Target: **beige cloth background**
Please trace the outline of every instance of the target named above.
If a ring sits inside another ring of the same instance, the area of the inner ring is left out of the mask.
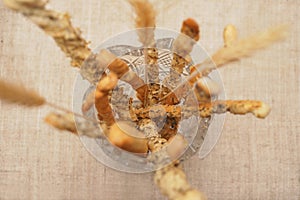
[[[255,55],[251,58],[244,59],[220,70],[229,99],[259,99],[267,102],[273,107],[270,116],[264,120],[256,119],[252,115],[240,116],[227,115],[221,138],[212,153],[202,161],[195,156],[184,164],[191,184],[203,191],[212,200],[229,199],[300,200],[300,68],[299,39],[300,33],[299,14],[300,2],[296,0],[287,1],[283,0],[272,1],[250,0],[237,1],[231,0],[210,0],[163,1],[155,0],[158,9],[158,26],[175,30],[179,30],[182,20],[188,17],[194,17],[201,25],[201,44],[211,53],[222,45],[222,28],[230,22],[238,27],[241,37],[273,25],[284,23],[291,24],[290,35],[287,40]],[[51,109],[46,108],[36,109],[29,109],[18,106],[0,104],[0,199],[152,199],[164,199],[152,182],[152,174],[126,174],[107,168],[95,160],[84,148],[77,137],[64,132],[59,132],[44,124],[42,119]],[[77,72],[69,66],[69,62],[55,45],[52,39],[44,35],[42,31],[20,15],[5,8],[1,1],[0,8],[0,74],[2,78],[17,81],[36,89],[51,101],[56,102],[65,107],[71,108],[73,85]],[[131,12],[127,4],[120,0],[107,1],[91,0],[72,0],[66,1],[52,0],[49,5],[53,9],[70,12],[74,24],[82,29],[86,38],[92,42],[91,47],[95,47],[108,37],[133,28]]]

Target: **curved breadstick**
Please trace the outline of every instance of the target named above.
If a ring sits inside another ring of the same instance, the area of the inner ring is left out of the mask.
[[[101,58],[105,58],[105,61],[102,61],[101,65],[104,67],[108,67],[108,69],[116,74],[119,79],[124,81],[131,85],[133,89],[135,89],[137,93],[137,97],[143,102],[144,102],[145,94],[147,92],[148,88],[146,84],[144,82],[136,73],[129,69],[128,64],[110,52],[106,50],[101,50],[99,54]]]
[[[107,136],[110,142],[114,145],[118,146],[118,147],[133,153],[143,153],[143,154],[147,153],[148,149],[147,139],[145,138],[144,137],[143,133],[142,133],[125,122],[117,122],[112,125]]]
[[[95,105],[96,109],[98,112],[98,116],[99,120],[104,121],[107,125],[111,125],[115,122],[111,106],[109,104],[109,100],[108,96],[110,91],[116,86],[118,79],[117,80],[117,75],[111,72],[111,73],[107,75],[103,75],[103,76],[97,86],[95,94]]]
[[[111,106],[110,107],[108,95],[110,91],[116,86],[118,79],[117,75],[112,72],[110,74],[103,76],[98,85],[96,90],[95,97],[95,105],[98,112],[98,116],[100,120],[105,122],[110,127],[109,131],[107,135],[108,139],[112,144],[117,146],[125,150],[136,153],[146,153],[148,150],[147,140],[145,139],[143,134],[127,125],[123,121],[123,123],[120,122],[116,123],[114,117]],[[119,128],[120,124],[122,129]]]

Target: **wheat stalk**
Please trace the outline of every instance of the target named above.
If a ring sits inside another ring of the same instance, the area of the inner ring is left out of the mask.
[[[92,53],[88,46],[89,42],[88,42],[81,36],[81,32],[78,28],[74,28],[71,22],[70,17],[67,13],[55,12],[57,11],[45,9],[45,6],[47,2],[46,0],[4,0],[4,4],[11,9],[12,9],[21,13],[42,29],[44,32],[52,37],[60,48],[66,55],[66,56],[71,58],[71,65],[76,67],[80,67],[85,59]]]
[[[144,52],[145,61],[146,65],[145,70],[145,82],[149,82],[158,83],[159,81],[159,68],[157,63],[158,59],[158,50],[154,47],[156,47],[155,40],[155,36],[154,32],[156,23],[156,13],[152,4],[147,0],[127,0],[132,7],[135,13],[135,24],[136,30],[139,40],[143,45],[145,47]],[[147,95],[148,89],[148,85],[147,88],[140,91],[145,93],[141,95],[139,92],[139,96],[143,101],[144,105],[148,105],[151,101]]]
[[[46,102],[45,98],[41,96],[36,92],[33,90],[28,89],[21,85],[16,84],[7,82],[8,81],[0,80],[0,99],[6,102],[11,103],[16,103],[21,104],[27,106],[40,106],[45,104]]]
[[[61,114],[52,112],[53,113],[49,113],[44,119],[45,123],[46,123],[60,130],[64,130],[77,134],[76,122],[75,121],[73,113],[65,113]]]
[[[49,119],[47,124],[52,124],[54,127],[57,123],[58,125],[57,126],[61,128],[62,127],[67,130],[72,130],[68,127],[71,127],[70,118],[70,113],[75,116],[82,118],[89,122],[98,123],[98,121],[87,117],[77,113],[75,113],[58,105],[48,102],[47,102],[45,98],[41,96],[35,91],[24,87],[24,86],[17,84],[8,82],[0,79],[0,100],[9,103],[19,104],[30,107],[36,107],[44,105],[46,105],[56,109],[56,110],[60,110],[64,112],[65,114],[60,117],[62,121],[56,120],[54,119],[58,119],[58,117],[54,118],[52,114],[51,118],[46,118]],[[49,123],[52,122],[54,123]]]

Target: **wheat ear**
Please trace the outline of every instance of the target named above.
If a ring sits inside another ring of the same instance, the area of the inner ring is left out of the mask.
[[[15,103],[27,106],[40,106],[45,104],[46,102],[45,98],[41,96],[36,92],[33,90],[28,89],[21,85],[16,84],[14,83],[10,83],[6,81],[2,80],[0,80],[0,99],[6,102],[11,103]]]
[[[152,46],[155,41],[154,38],[154,30],[156,22],[156,14],[154,10],[153,5],[147,0],[128,0],[128,1],[133,8],[136,14],[135,23],[135,27],[138,28],[137,32],[139,39],[139,40],[143,45],[147,47]]]
[[[83,62],[91,53],[91,51],[88,46],[89,42],[88,42],[81,36],[81,32],[78,28],[74,28],[71,22],[70,17],[67,13],[55,12],[57,11],[45,9],[45,6],[47,2],[46,0],[4,0],[4,4],[11,9],[19,12],[29,19],[43,30],[46,34],[50,35],[54,39],[56,43],[66,55],[66,56],[71,58],[71,65],[76,67],[80,67]]]
[[[74,115],[71,113],[65,113],[61,114],[52,112],[53,113],[49,113],[44,119],[45,122],[50,125],[60,130],[65,130],[71,132],[75,134],[77,134],[77,132],[76,123],[74,119]]]
[[[254,35],[241,40],[237,42],[233,45],[224,47],[220,49],[215,53],[212,55],[212,59],[216,66],[219,67],[232,61],[248,56],[252,54],[256,51],[267,47],[274,43],[283,39],[284,39],[287,34],[287,31],[288,27],[284,25],[283,25],[271,28],[263,32],[255,34]],[[202,75],[206,75],[211,72],[214,68],[215,66],[209,68],[202,71]]]
[[[94,123],[98,123],[98,121],[89,118],[80,114],[76,113],[52,103],[46,101],[46,99],[38,94],[35,90],[28,89],[21,85],[13,83],[8,82],[0,79],[0,100],[9,103],[19,104],[30,107],[36,107],[46,105],[56,109],[56,110],[60,110],[64,112],[64,114],[60,114],[52,113],[46,117],[45,122],[61,130],[67,130],[71,132],[76,133],[75,121],[73,119],[73,115],[84,119],[89,122]],[[88,135],[92,137],[92,135]]]

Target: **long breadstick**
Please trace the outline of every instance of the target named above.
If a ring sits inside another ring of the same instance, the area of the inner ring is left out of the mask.
[[[147,140],[142,133],[125,122],[118,122],[113,124],[110,128],[110,130],[107,136],[109,140],[112,144],[130,152],[146,154],[148,150]]]
[[[117,75],[113,73],[110,73],[110,74],[103,76],[98,85],[95,94],[95,106],[98,112],[98,116],[99,120],[103,121],[109,126],[113,124],[115,122],[113,114],[112,109],[109,103],[109,98],[108,96],[110,91],[116,86],[118,79],[117,80]]]
[[[177,164],[179,163],[174,163],[157,171],[156,171],[154,179],[155,182],[158,186],[163,194],[167,196],[170,200],[188,200],[192,199],[199,200],[206,200],[206,198],[203,193],[200,192],[191,187],[184,172],[181,167]]]
[[[196,114],[198,111],[201,117],[209,117],[214,114],[219,114],[229,112],[233,114],[239,114],[241,115],[249,113],[255,114],[254,115],[259,118],[265,118],[270,112],[270,106],[265,103],[260,101],[250,100],[227,100],[225,101],[217,101],[206,103],[200,103],[197,112],[196,108],[190,107],[183,110],[180,106],[172,105],[163,105],[164,110],[161,112],[158,110],[157,112],[151,113],[151,117],[160,117],[166,115],[173,118],[177,117],[181,117],[183,111],[183,117],[187,117]],[[134,110],[135,114],[138,119],[149,118],[150,116],[150,108],[143,108]]]
[[[241,114],[251,113],[257,117],[260,118],[265,118],[270,112],[270,107],[266,104],[260,101],[242,100],[236,101],[232,100],[228,100],[226,101],[218,101],[210,103],[204,103],[199,105],[199,109],[201,117],[208,117],[212,115],[214,113],[218,113],[218,114],[222,113],[229,112],[233,114],[238,114],[243,115]]]
[[[177,82],[179,81],[179,77],[187,63],[186,59],[185,59],[187,55],[191,52],[195,43],[194,41],[198,41],[200,39],[200,35],[199,26],[195,20],[190,18],[188,18],[182,23],[181,32],[182,34],[177,37],[174,42],[173,47],[173,57],[171,65],[172,70],[170,76],[171,80],[169,81]]]

